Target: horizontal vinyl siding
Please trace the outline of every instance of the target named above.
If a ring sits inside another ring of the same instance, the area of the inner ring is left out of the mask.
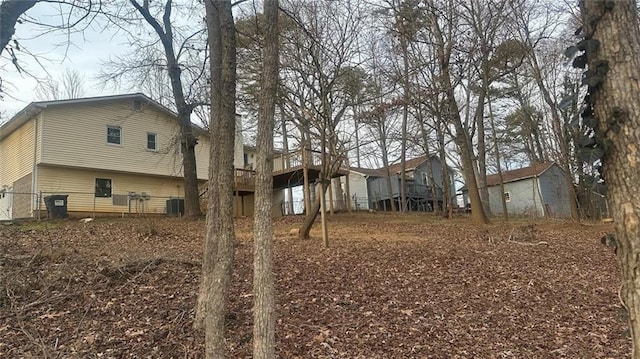
[[[139,175],[90,170],[73,169],[47,166],[38,166],[38,190],[45,196],[53,194],[68,194],[68,212],[93,212],[95,202],[95,213],[128,213],[128,206],[113,206],[113,198],[95,198],[94,194],[96,178],[112,179],[112,194],[126,195],[130,192],[145,193],[151,196],[150,200],[144,202],[144,213],[165,213],[166,200],[170,198],[183,197],[183,183],[182,179]],[[135,201],[132,201],[132,214],[136,211]],[[142,213],[142,206],[138,206],[138,211]],[[41,204],[41,209],[45,209],[44,204]]]
[[[179,128],[176,119],[145,104],[141,111],[134,111],[131,99],[111,102],[86,103],[70,105],[50,106],[44,110],[44,124],[42,158],[42,163],[54,165],[99,169],[166,176],[182,176],[182,157],[177,149],[178,144]],[[196,148],[198,178],[206,180],[208,172],[209,140],[202,135]],[[107,126],[117,126],[121,128],[121,145],[107,144]],[[158,151],[154,152],[146,149],[148,132],[157,134]]]
[[[42,140],[43,126],[42,126],[44,122],[43,116],[44,115],[40,114],[37,120],[36,139],[35,149],[36,153],[36,164],[37,164],[41,163],[42,159]]]
[[[12,186],[13,182],[32,172],[34,156],[34,131],[35,129],[34,120],[30,120],[15,131],[10,134],[0,142],[0,187],[5,185]]]

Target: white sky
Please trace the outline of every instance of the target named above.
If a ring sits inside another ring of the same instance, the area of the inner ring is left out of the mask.
[[[0,59],[0,76],[3,81],[3,92],[0,101],[0,112],[3,120],[7,120],[32,101],[43,100],[37,98],[36,89],[38,80],[32,76],[43,78],[50,77],[58,81],[66,68],[77,70],[84,78],[84,84],[85,96],[93,96],[114,94],[121,92],[108,88],[103,90],[101,85],[95,79],[100,70],[100,60],[106,60],[111,56],[127,52],[126,39],[123,34],[117,34],[109,29],[103,31],[97,22],[82,33],[70,34],[71,46],[60,45],[67,42],[67,35],[59,31],[43,34],[43,28],[32,24],[16,24],[16,33],[14,37],[19,41],[21,46],[37,56],[38,62],[34,57],[24,53],[17,53],[19,64],[34,76],[19,73],[13,65],[6,50]],[[26,13],[43,22],[54,23],[59,20],[52,16],[56,11],[52,4],[38,3]]]

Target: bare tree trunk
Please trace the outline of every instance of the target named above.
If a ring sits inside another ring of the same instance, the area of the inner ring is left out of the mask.
[[[637,100],[640,96],[640,86],[637,80],[640,76],[640,29],[636,5],[636,1],[616,1],[606,2],[591,0],[580,1],[585,37],[587,41],[598,41],[599,46],[587,46],[588,71],[585,82],[593,84],[589,89],[590,109],[598,120],[598,131],[602,141],[610,141],[603,158],[605,183],[607,183],[609,204],[612,211],[615,225],[618,261],[622,276],[621,296],[628,311],[632,340],[632,355],[634,359],[640,358],[640,273],[637,268],[640,261],[640,155],[637,145],[640,141],[640,104]]]
[[[440,122],[436,124],[436,129],[438,140],[439,146],[438,150],[441,161],[441,168],[443,188],[442,190],[443,194],[443,215],[450,219],[453,218],[453,210],[451,194],[451,190],[453,185],[450,179],[449,169],[446,163],[445,136],[442,126],[446,124]]]
[[[402,82],[403,90],[403,97],[401,145],[401,169],[400,194],[401,212],[405,212],[408,210],[407,195],[406,172],[407,133],[410,93],[408,47],[408,34],[403,20],[399,18],[400,34],[400,45],[402,50],[403,66]]]
[[[486,137],[484,119],[484,109],[486,93],[489,87],[485,85],[485,81],[483,78],[483,87],[480,91],[478,102],[478,106],[476,114],[477,138],[477,146],[478,152],[477,161],[478,165],[477,172],[477,176],[479,192],[483,208],[487,216],[492,216],[489,203],[489,194],[487,186],[486,163]]]
[[[382,153],[381,154],[383,165],[385,169],[386,175],[387,193],[390,200],[391,207],[391,211],[394,212],[398,211],[394,198],[392,185],[391,178],[391,174],[389,168],[388,152],[386,144],[387,139],[386,134],[383,127],[382,119],[380,119],[381,122],[377,124],[378,128],[379,135],[379,139],[381,146]],[[384,114],[380,115],[384,117]]]
[[[15,33],[15,26],[21,15],[31,8],[38,2],[43,0],[5,0],[0,5],[0,56]]]
[[[390,200],[391,211],[393,212],[397,212],[398,210],[394,197],[392,185],[392,179],[390,172],[388,168],[388,165],[385,165],[386,173],[386,178],[387,190],[388,196]]]
[[[560,153],[560,164],[564,171],[565,180],[569,194],[569,201],[571,213],[571,218],[578,219],[577,205],[575,191],[570,163],[570,152],[568,140],[557,105],[552,96],[547,86],[544,82],[536,54],[531,50],[530,60],[534,78],[542,95],[542,98],[549,108],[551,115],[553,129],[559,145]]]
[[[227,295],[231,278],[235,239],[233,213],[233,171],[234,147],[236,116],[235,105],[236,70],[236,58],[235,29],[230,0],[205,1],[207,13],[208,25],[216,25],[216,20],[212,17],[217,17],[218,32],[220,41],[211,38],[211,59],[220,59],[221,76],[220,81],[220,112],[211,116],[219,119],[219,132],[217,138],[219,142],[218,163],[219,167],[216,179],[219,189],[218,212],[219,218],[211,223],[218,223],[217,229],[207,225],[206,243],[216,246],[215,257],[205,259],[213,262],[211,272],[203,273],[203,276],[211,276],[205,323],[205,355],[207,359],[225,358],[226,348],[224,338]],[[211,96],[216,96],[213,90]]]
[[[504,182],[501,165],[501,161],[499,148],[497,139],[495,123],[492,108],[492,102],[489,96],[488,101],[489,114],[492,134],[495,151],[495,155],[496,163],[499,179],[500,193],[501,197],[501,201],[503,212],[503,218],[507,221],[509,220],[508,207],[507,209],[506,199],[504,195]]]
[[[275,294],[274,283],[272,210],[273,198],[273,136],[279,60],[278,23],[278,0],[266,0],[263,5],[265,20],[262,80],[260,96],[258,119],[256,179],[254,230],[254,278],[253,282],[254,304],[253,359],[275,359]]]
[[[185,216],[190,217],[201,216],[199,200],[195,151],[197,139],[194,135],[190,117],[193,111],[193,106],[186,103],[181,75],[182,69],[178,62],[174,48],[173,26],[171,22],[172,0],[167,0],[165,5],[162,25],[154,18],[149,9],[149,4],[146,0],[142,5],[135,0],[130,0],[130,2],[154,30],[162,43],[167,63],[167,72],[170,80],[173,97],[177,112],[181,135],[180,143],[183,160],[183,168],[185,199]]]
[[[539,134],[538,123],[534,119],[534,115],[531,110],[531,105],[521,90],[521,86],[517,72],[514,72],[513,75],[515,94],[521,109],[523,110],[524,118],[524,125],[527,131],[527,139],[528,145],[526,146],[529,153],[528,153],[531,163],[540,162],[547,162],[547,157],[542,147]]]
[[[427,174],[428,182],[430,183],[425,184],[430,186],[433,207],[432,209],[434,213],[440,211],[440,207],[438,204],[437,188],[435,183],[433,166],[433,162],[431,156],[428,135],[424,124],[424,120],[422,116],[422,112],[421,107],[418,108],[419,116],[418,120],[420,127],[422,140],[425,153],[429,161],[429,165],[427,167]],[[442,158],[441,161],[445,161]],[[444,197],[443,199],[443,205],[444,203]]]
[[[323,247],[328,249],[329,244],[328,229],[326,217],[326,199],[325,192],[328,186],[330,190],[330,188],[324,180],[321,174],[320,187],[320,193],[319,197],[320,201],[321,228],[322,232],[322,239]]]
[[[209,296],[213,289],[213,278],[212,274],[217,252],[217,238],[215,234],[219,232],[220,225],[219,204],[220,189],[217,176],[220,152],[219,146],[220,122],[219,114],[221,113],[221,81],[211,81],[211,101],[209,134],[211,143],[209,156],[208,183],[208,197],[204,247],[201,278],[194,322],[194,329],[205,329],[205,319],[208,313],[207,309],[211,300]],[[206,2],[207,16],[206,18],[210,53],[210,70],[212,78],[221,79],[222,75],[222,60],[221,47],[220,20],[217,7],[213,7],[212,2]]]
[[[298,238],[301,239],[305,239],[305,240],[310,238],[310,231],[320,210],[321,205],[320,202],[320,197],[316,196],[316,197],[311,208],[307,208],[308,215],[305,216],[303,223],[298,233]]]
[[[476,224],[487,224],[488,220],[481,201],[475,174],[476,164],[473,157],[473,147],[471,138],[464,126],[460,117],[460,113],[451,79],[450,70],[450,58],[452,46],[452,39],[448,39],[446,45],[443,34],[436,19],[433,23],[433,28],[436,41],[436,50],[439,67],[442,73],[441,77],[442,85],[445,89],[447,106],[449,111],[449,122],[454,125],[456,132],[455,141],[460,151],[463,173],[471,202],[472,218]]]

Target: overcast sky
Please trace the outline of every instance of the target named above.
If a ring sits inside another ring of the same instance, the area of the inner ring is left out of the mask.
[[[17,54],[20,65],[33,76],[18,72],[11,62],[6,50],[0,59],[0,77],[2,77],[4,92],[0,101],[0,112],[5,121],[33,101],[39,101],[36,92],[38,78],[48,78],[59,79],[67,68],[77,70],[85,79],[85,96],[109,95],[120,92],[109,88],[103,89],[101,84],[95,79],[100,70],[100,61],[105,60],[112,56],[127,52],[126,39],[122,33],[118,34],[108,27],[105,31],[98,21],[82,33],[72,33],[69,38],[71,45],[66,47],[67,35],[59,31],[43,34],[43,28],[29,23],[17,24],[14,38],[19,40],[21,46],[37,56],[35,58],[23,52]],[[61,21],[52,14],[59,13],[54,5],[46,3],[38,3],[26,13],[32,18],[46,23],[55,23]]]

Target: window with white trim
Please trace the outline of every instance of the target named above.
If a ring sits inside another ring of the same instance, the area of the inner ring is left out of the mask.
[[[118,126],[107,126],[107,143],[110,144],[117,145],[121,145],[122,143],[122,128]]]
[[[505,202],[510,202],[511,200],[511,196],[510,192],[504,192],[504,196]]]
[[[158,140],[157,142],[158,137],[156,133],[153,133],[147,132],[147,137],[146,146],[147,150],[154,151],[158,151]]]

